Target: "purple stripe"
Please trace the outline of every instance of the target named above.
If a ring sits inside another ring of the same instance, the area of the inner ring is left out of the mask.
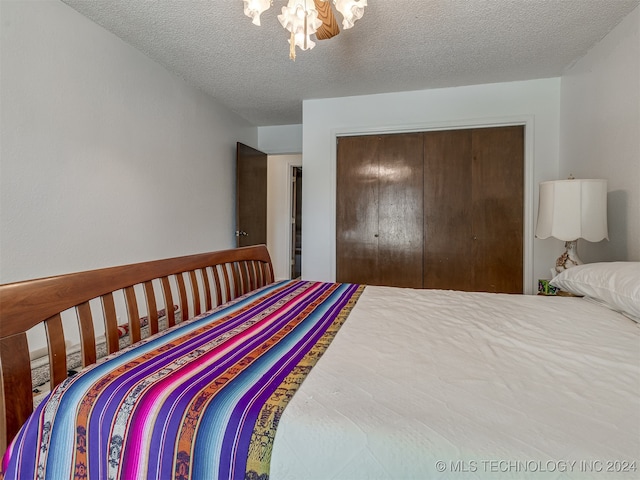
[[[358,285],[347,285],[329,296],[326,301],[336,301],[320,318],[308,318],[296,328],[302,328],[310,322],[315,322],[308,332],[287,351],[265,372],[263,379],[269,379],[266,387],[262,382],[252,384],[245,394],[235,407],[230,421],[225,430],[225,436],[224,445],[220,461],[219,478],[243,478],[246,471],[247,456],[255,423],[262,407],[284,380],[325,333],[358,287]],[[324,284],[323,292],[328,290],[333,284]],[[338,294],[338,301],[333,297]]]
[[[36,465],[37,453],[40,448],[39,441],[41,428],[34,428],[41,423],[41,419],[44,402],[41,402],[19,431],[12,443],[13,448],[8,448],[3,458],[2,465],[6,470],[1,470],[6,476],[5,478],[24,478],[22,472],[37,472]],[[11,451],[11,458],[8,457]],[[12,460],[10,464],[8,460]]]
[[[216,379],[228,368],[234,365],[288,323],[290,319],[295,317],[303,309],[304,305],[317,299],[321,292],[317,291],[309,291],[315,286],[312,284],[298,284],[295,288],[301,290],[297,296],[290,300],[275,312],[276,316],[268,321],[273,323],[263,330],[254,332],[231,350],[217,360],[215,366],[206,370],[199,372],[193,376],[185,379],[183,383],[176,387],[174,392],[178,394],[179,408],[174,408],[171,412],[167,412],[167,423],[169,427],[168,432],[179,432],[184,414],[191,401],[201,390],[205,386],[209,385]],[[172,452],[175,448],[176,437],[165,439],[166,443],[162,447],[163,452]],[[162,467],[162,472],[158,472],[160,478],[172,473],[172,468],[168,471],[164,470],[166,465],[172,465],[173,459],[171,457],[171,464],[163,462]],[[156,452],[152,452],[153,458],[149,460],[149,465],[157,465],[160,448]],[[153,435],[157,438],[162,431],[163,425],[155,424]],[[129,424],[134,425],[140,421],[138,412],[134,412]],[[308,296],[302,305],[295,304],[301,296]],[[158,417],[163,419],[163,414],[167,410],[164,406]],[[294,308],[287,312],[281,311],[290,307],[293,302]],[[129,435],[129,441],[134,441],[136,435]],[[147,394],[154,398],[153,392],[149,390]],[[253,315],[263,311],[254,309]],[[179,375],[178,371],[170,375]],[[276,315],[280,310],[281,316]],[[267,322],[266,318],[260,322]],[[125,448],[125,452],[131,449]]]

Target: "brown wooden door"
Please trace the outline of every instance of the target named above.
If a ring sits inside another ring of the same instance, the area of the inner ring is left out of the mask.
[[[267,208],[267,155],[263,152],[237,142],[236,171],[236,235],[238,247],[261,244],[266,244]]]
[[[336,226],[336,278],[338,282],[346,282],[370,284],[378,283],[378,178],[378,150],[380,143],[376,137],[344,137],[337,140],[337,193]]]
[[[425,223],[424,246],[424,288],[431,288],[512,293],[523,293],[523,218],[524,166],[524,126],[516,126],[432,132],[425,132],[424,153],[425,168],[424,207]]]
[[[337,253],[337,281],[371,284],[416,287],[422,287],[422,136],[417,134],[343,137],[338,140],[336,249]]]
[[[474,290],[475,282],[473,264],[472,181],[472,139],[471,130],[453,130],[449,131],[426,132],[424,139],[424,287],[470,291]]]
[[[484,128],[474,129],[472,134],[473,154],[473,217],[475,290],[480,291],[512,293],[523,293],[524,166],[524,126],[512,126],[508,127]]]

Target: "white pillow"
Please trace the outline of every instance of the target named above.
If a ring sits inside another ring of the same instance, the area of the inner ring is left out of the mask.
[[[555,277],[550,283],[554,286],[576,295],[580,295],[597,301],[604,304],[610,308],[625,314],[640,323],[640,262],[603,262],[579,265],[565,270]]]

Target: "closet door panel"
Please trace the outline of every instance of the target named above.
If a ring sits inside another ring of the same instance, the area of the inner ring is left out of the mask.
[[[423,135],[415,134],[398,134],[381,136],[380,140],[378,181],[379,189],[378,214],[379,229],[378,258],[378,285],[421,288],[423,283],[422,259],[423,251]]]
[[[450,289],[472,291],[475,286],[474,274],[472,214],[472,172],[471,157],[472,135],[471,130],[452,130],[444,131],[428,132],[424,134],[424,288]]]
[[[380,143],[376,137],[368,136],[364,137],[342,137],[338,139],[337,150],[336,250],[336,281],[343,282],[378,284],[378,279],[378,152]]]
[[[473,229],[476,240],[474,244],[476,290],[481,291],[513,293],[523,293],[523,274],[524,162],[524,127],[520,126],[474,129],[472,141],[473,148]]]

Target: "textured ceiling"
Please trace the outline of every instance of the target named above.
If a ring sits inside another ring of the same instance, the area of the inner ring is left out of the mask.
[[[329,40],[319,41],[313,50],[298,53],[295,63],[288,58],[288,36],[275,17],[287,0],[273,0],[274,6],[262,15],[262,27],[256,27],[243,15],[243,0],[62,0],[68,5],[113,33],[257,126],[302,123],[302,100],[531,79],[560,76],[563,69],[582,56],[639,4],[640,0],[369,0],[364,16],[354,27]]]

